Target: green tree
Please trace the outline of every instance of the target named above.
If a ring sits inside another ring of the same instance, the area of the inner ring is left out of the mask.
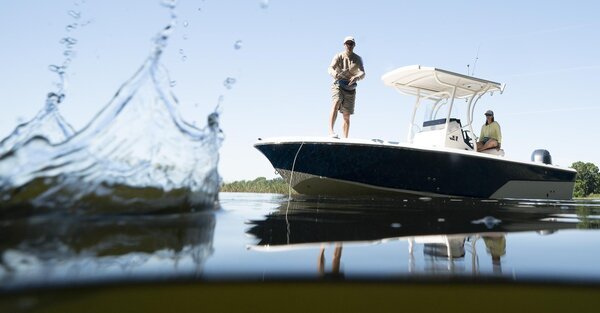
[[[268,180],[264,177],[259,177],[251,181],[247,180],[237,181],[226,183],[222,185],[220,191],[223,192],[244,192],[267,193],[273,193],[288,194],[290,190],[289,185],[281,178],[275,178],[271,180]],[[296,194],[296,192],[292,189],[292,193]]]
[[[584,197],[594,193],[600,193],[600,177],[599,168],[595,164],[591,163],[586,163],[579,161],[572,164],[571,168],[577,170],[577,175],[575,183],[574,196],[577,197]]]

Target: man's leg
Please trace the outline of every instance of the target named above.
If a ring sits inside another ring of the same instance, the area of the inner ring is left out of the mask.
[[[335,133],[334,128],[335,123],[337,118],[338,111],[342,103],[342,97],[341,92],[338,86],[334,84],[332,87],[332,106],[330,115],[329,134],[330,136],[334,136]]]
[[[334,98],[334,101],[330,115],[329,136],[335,134],[334,129],[335,122],[337,118],[337,113],[339,105]]]
[[[343,112],[343,132],[344,138],[348,138],[349,131],[350,125],[350,113],[346,112]]]
[[[334,254],[332,262],[332,273],[335,274],[339,274],[340,272],[340,268],[342,252],[342,244],[340,243],[336,243],[335,248]]]

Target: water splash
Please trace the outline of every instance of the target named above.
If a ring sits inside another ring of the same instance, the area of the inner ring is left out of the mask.
[[[33,138],[39,137],[51,144],[57,144],[65,141],[72,136],[75,132],[73,128],[62,116],[59,111],[59,104],[64,100],[65,96],[66,76],[67,70],[76,54],[74,48],[77,43],[77,39],[71,36],[67,36],[62,38],[59,42],[64,48],[63,53],[64,59],[60,65],[52,64],[48,66],[48,70],[57,74],[58,78],[53,84],[57,89],[48,93],[44,107],[36,115],[32,120],[24,123],[19,122],[18,125],[9,136],[0,141],[0,156],[6,154],[12,150],[18,149]],[[68,10],[67,14],[77,21],[81,18],[81,12],[73,10]],[[76,22],[67,25],[65,29],[68,32],[74,32],[80,25]]]
[[[33,136],[18,147],[0,155],[0,198],[5,199],[0,205],[0,214],[5,208],[26,207],[81,211],[86,212],[143,212],[169,208],[189,210],[193,208],[213,206],[217,198],[220,178],[217,172],[218,152],[223,136],[219,128],[219,116],[216,111],[208,116],[206,128],[200,129],[183,120],[177,110],[177,100],[171,91],[168,71],[159,62],[176,22],[175,1],[162,1],[162,5],[170,8],[172,20],[155,36],[155,44],[148,58],[134,75],[120,87],[112,99],[85,128],[58,144],[44,136]]]
[[[64,96],[53,93],[49,93],[44,108],[29,122],[19,124],[12,133],[0,142],[0,157],[12,150],[18,149],[31,139],[36,137],[43,138],[49,143],[53,144],[62,142],[71,137],[75,132],[71,125],[59,113],[57,106],[62,100]]]

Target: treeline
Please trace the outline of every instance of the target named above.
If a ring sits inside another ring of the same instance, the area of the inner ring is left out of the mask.
[[[600,172],[598,166],[592,163],[585,163],[579,160],[570,166],[578,172],[575,184],[574,193],[574,198],[583,198],[587,197],[596,198],[600,198]],[[271,193],[288,194],[290,190],[288,184],[281,178],[277,178],[268,180],[264,177],[260,177],[253,180],[247,180],[237,181],[223,184],[221,188],[221,192],[242,192],[265,193]],[[292,188],[292,193],[295,194],[295,192]]]
[[[570,167],[578,171],[577,176],[575,184],[574,193],[574,197],[578,198],[585,197],[592,197],[596,198],[600,197],[600,174],[598,166],[592,163],[586,163],[579,161],[572,164]]]
[[[289,185],[281,178],[277,178],[268,180],[264,177],[259,177],[251,181],[247,180],[237,181],[223,184],[221,188],[221,192],[241,192],[264,193],[272,193],[287,194],[290,192]],[[292,195],[297,193],[292,189]]]

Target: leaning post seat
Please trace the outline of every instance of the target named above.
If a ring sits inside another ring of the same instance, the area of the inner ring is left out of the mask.
[[[466,145],[472,149],[474,149],[474,146],[470,137],[465,130],[462,129],[462,125],[460,119],[456,118],[450,118],[449,124],[451,124],[455,122],[461,130],[462,136],[462,138]],[[431,129],[435,129],[437,125],[445,125],[446,121],[446,118],[440,118],[442,119],[438,119],[426,121],[423,122],[423,126],[424,128],[428,127]]]

